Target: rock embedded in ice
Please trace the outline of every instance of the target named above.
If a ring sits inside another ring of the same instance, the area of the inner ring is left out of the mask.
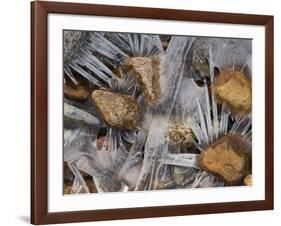
[[[199,75],[201,79],[206,79],[210,77],[210,72],[209,63],[207,59],[205,58],[201,59],[195,56],[192,62],[192,66],[191,68],[192,72]]]
[[[147,103],[151,104],[155,103],[158,99],[160,94],[160,85],[159,80],[160,74],[159,69],[160,61],[160,57],[155,55],[156,56],[144,57],[130,57],[124,60],[124,66],[129,68],[133,70],[133,74],[140,85],[141,89],[142,93],[143,91],[144,98]]]
[[[159,38],[160,36],[161,43],[162,45],[164,50],[166,50],[167,49],[172,36],[168,35],[160,35]]]
[[[69,83],[65,83],[64,86],[64,93],[66,97],[72,100],[79,101],[79,102],[83,102],[87,100],[90,94],[88,87],[87,87],[84,85],[80,85],[76,86]]]
[[[247,175],[244,179],[244,184],[247,186],[252,186],[252,175],[251,174]]]
[[[92,178],[86,178],[85,181],[90,193],[97,193],[97,188],[95,184],[95,183]]]
[[[74,175],[73,174],[68,166],[67,162],[64,162],[64,166],[63,170],[64,176],[64,180],[68,181],[72,181],[74,179]]]
[[[199,157],[199,164],[201,168],[220,177],[225,181],[227,185],[235,185],[241,183],[245,175],[249,174],[251,167],[250,145],[245,141],[244,141],[242,137],[238,135],[233,134],[231,135],[226,135],[221,138],[213,143],[204,150],[201,153]]]
[[[72,189],[72,183],[74,182],[66,181],[68,182],[64,182],[64,192],[62,193],[67,194],[73,194]]]
[[[113,127],[122,128],[136,128],[138,124],[139,120],[139,112],[136,100],[132,96],[123,94],[115,93],[109,91],[103,90],[95,90],[92,94],[92,99],[97,108],[98,111],[106,123]]]
[[[169,138],[172,143],[188,148],[192,147],[194,142],[195,136],[191,128],[188,128],[184,125],[180,123],[176,122],[172,123],[170,123],[169,128]]]
[[[252,87],[251,82],[242,72],[236,71],[227,71],[220,73],[214,85],[214,91],[219,101],[225,103],[229,107],[231,111],[241,114],[247,114],[251,112],[252,106]]]

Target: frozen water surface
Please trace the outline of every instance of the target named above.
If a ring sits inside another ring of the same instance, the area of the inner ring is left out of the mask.
[[[64,101],[64,160],[74,179],[70,181],[72,194],[83,193],[90,193],[89,180],[94,184],[97,192],[113,192],[189,188],[212,187],[225,186],[224,182],[216,175],[202,169],[199,163],[200,154],[204,152],[207,147],[220,138],[227,134],[238,134],[251,145],[252,129],[252,124],[251,114],[241,115],[231,112],[227,105],[218,100],[213,90],[218,75],[222,70],[241,71],[247,78],[252,79],[251,40],[239,39],[190,37],[162,35],[96,32],[81,32],[65,31],[68,42],[64,44],[64,83],[71,83],[74,88],[87,83],[89,90],[89,99],[85,102],[80,102],[66,97]],[[91,99],[91,92],[98,89],[108,90],[119,95],[127,95],[133,97],[137,105],[140,117],[137,128],[114,128],[108,125]],[[155,72],[151,86],[155,88],[159,83],[160,95],[155,104],[149,105],[144,101],[143,84],[140,79],[141,74],[134,68],[129,68],[124,65],[125,60],[132,57],[149,57],[158,56],[160,60],[158,64],[159,72]],[[170,126],[176,123],[180,125],[178,130],[172,132],[178,140],[175,144],[171,135]],[[187,146],[183,146],[180,141],[187,136],[194,137]],[[118,69],[122,74],[115,73]]]

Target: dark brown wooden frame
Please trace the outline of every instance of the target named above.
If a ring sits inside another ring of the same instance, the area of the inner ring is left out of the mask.
[[[70,3],[37,1],[31,3],[31,224],[44,224],[106,220],[140,218],[168,216],[230,212],[243,211],[266,210],[273,209],[274,198],[273,191],[273,112],[273,16],[240,14],[194,11],[151,8],[127,7]],[[136,208],[116,209],[64,212],[48,213],[48,182],[47,178],[48,134],[48,113],[47,60],[47,17],[48,13],[74,14],[136,18],[160,19],[165,20],[190,21],[221,23],[259,25],[265,26],[265,101],[265,126],[266,132],[265,141],[265,200],[221,203],[200,204],[169,206]]]

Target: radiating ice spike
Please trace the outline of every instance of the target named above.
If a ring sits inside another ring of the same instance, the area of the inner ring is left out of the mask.
[[[211,122],[211,111],[212,111],[210,107],[210,102],[208,89],[206,79],[204,82],[205,91],[206,105],[205,113],[208,136],[208,140],[211,142],[213,141],[214,137],[213,135],[214,131],[213,126]]]
[[[113,43],[113,40],[115,45],[119,44],[117,45],[122,49],[126,51],[124,52],[129,52],[131,51],[130,46],[128,43],[128,35],[130,34],[116,33],[112,33],[111,35],[113,39],[112,41]]]
[[[163,164],[188,167],[199,168],[198,163],[198,154],[167,154],[162,161]]]
[[[87,72],[82,68],[75,62],[75,63],[70,64],[71,69],[72,68],[81,75],[93,84],[99,87],[103,86],[102,85],[100,82]]]
[[[160,83],[161,83],[165,86],[166,94],[161,98],[168,98],[169,102],[168,106],[166,110],[168,116],[170,114],[174,106],[182,79],[184,71],[184,67],[186,62],[186,58],[189,51],[194,40],[193,38],[189,38],[183,37],[173,36],[171,40],[167,50],[167,54],[165,57],[165,61],[168,66],[161,68],[161,72],[162,76]]]
[[[225,105],[224,103],[222,106],[222,107],[220,119],[219,131],[219,135],[226,134],[228,125],[228,122],[229,112],[226,106]]]
[[[217,101],[215,96],[214,93],[213,89],[211,89],[211,94],[212,108],[213,122],[214,138],[217,139],[218,139],[219,133],[219,126],[217,106]],[[209,48],[209,61],[210,79],[211,85],[214,85],[215,79],[214,68],[215,66],[213,62],[213,56],[212,47],[210,43]]]
[[[193,123],[191,126],[191,128],[194,133],[196,138],[197,138],[198,142],[199,145],[201,146],[205,146],[206,142],[206,141],[202,132],[202,130],[197,123]]]
[[[162,43],[160,39],[159,35],[153,35],[152,37],[151,35],[152,42],[153,42],[156,47],[157,45],[157,47],[159,50],[160,51],[156,53],[160,54],[158,53],[162,53],[166,52],[164,51]]]
[[[115,45],[111,42],[105,38],[100,34],[96,33],[92,34],[91,34],[90,38],[91,42],[88,43],[91,48],[101,54],[112,60],[119,61],[120,61],[120,57],[124,57],[123,58],[127,57],[127,55]]]
[[[69,67],[67,66],[65,66],[64,69],[64,71],[66,74],[77,87],[79,84],[79,83],[75,77],[72,73]]]
[[[234,133],[234,132],[243,118],[241,117],[243,116],[239,115],[232,118],[235,120],[235,121],[232,126],[230,130],[230,133]]]
[[[246,116],[242,117],[244,116],[241,116],[237,117],[237,122],[234,123],[232,128],[231,129],[231,133],[235,133],[242,134],[246,132],[250,126],[252,122],[251,116],[248,116],[244,117]]]
[[[241,133],[242,136],[244,136],[249,129],[252,124],[252,121],[250,117],[247,124],[248,125],[246,125]]]
[[[83,49],[81,50],[83,53],[84,55],[85,53],[85,57],[88,58],[88,59],[91,63],[92,64],[98,69],[102,71],[109,77],[115,77],[115,74],[102,62],[96,57],[90,53]]]
[[[134,42],[134,54],[140,53],[139,44],[139,35],[137,34],[132,34]]]
[[[105,83],[111,84],[112,78],[111,78],[107,76],[101,71],[99,70],[90,63],[91,62],[87,60],[82,61],[82,59],[80,59],[79,63],[84,66],[86,67],[94,73],[99,79]]]
[[[87,186],[85,181],[81,175],[79,171],[75,165],[74,163],[68,163],[68,165],[70,169],[75,177],[75,179],[73,187],[75,189],[73,189],[75,193],[80,193],[84,192],[89,193],[89,190]],[[77,188],[79,189],[76,189]]]
[[[198,99],[197,98],[198,112],[200,121],[200,125],[202,132],[202,134],[204,138],[205,143],[208,144],[209,144],[208,135],[208,133],[205,119],[203,111],[200,103]]]

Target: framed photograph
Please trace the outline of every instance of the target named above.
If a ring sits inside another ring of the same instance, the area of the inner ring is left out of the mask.
[[[31,173],[31,224],[43,224],[186,215],[273,209],[273,16],[224,13],[166,9],[36,1],[31,3]]]

